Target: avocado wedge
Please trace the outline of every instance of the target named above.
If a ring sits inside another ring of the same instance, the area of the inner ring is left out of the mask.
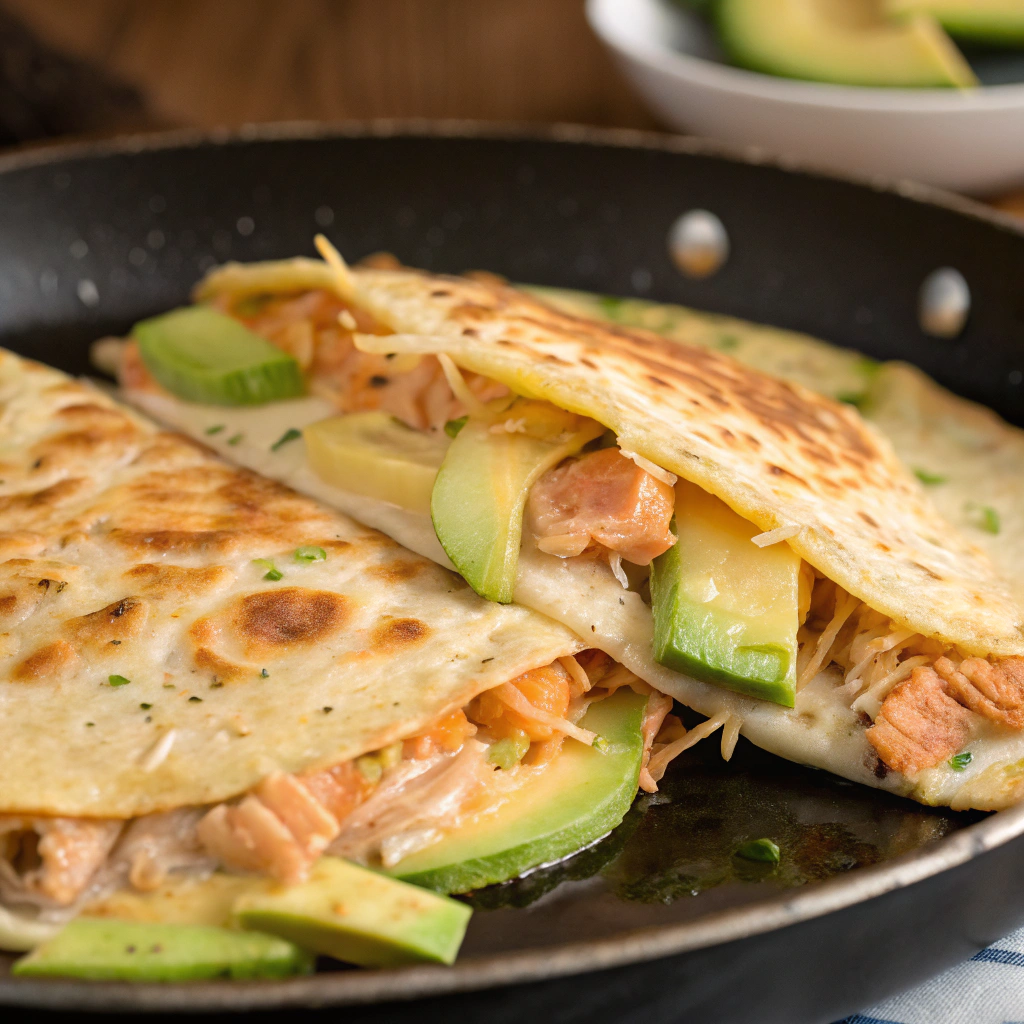
[[[732,511],[719,499],[686,481],[677,483],[675,530],[679,541],[652,564],[651,582],[655,659],[664,666],[751,696],[793,708],[795,701],[797,638],[801,558],[785,542],[762,548],[751,542],[758,528]]]
[[[600,735],[602,751],[568,739],[556,760],[518,789],[495,812],[448,835],[439,842],[405,858],[389,873],[404,880],[439,892],[460,893],[513,878],[534,867],[564,858],[603,837],[621,822],[636,795],[643,750],[641,725],[647,698],[625,688],[591,706],[579,725]]]
[[[173,394],[188,401],[228,406],[255,405],[301,395],[305,389],[301,371],[295,359],[234,319],[205,306],[181,308],[136,324],[132,330],[145,366],[157,381]]]
[[[741,67],[778,76],[841,84],[883,87],[970,87],[978,82],[966,60],[935,19],[926,14],[916,14],[901,20],[886,20],[879,10],[861,0],[720,0],[714,9],[720,40],[730,59]]]
[[[334,857],[323,857],[312,867],[308,881],[297,885],[268,887],[243,895],[235,902],[234,915],[238,925],[277,935],[307,949],[359,966],[388,967],[427,961],[453,964],[472,912],[469,906]]]
[[[544,472],[604,432],[602,425],[555,408],[547,403],[520,399],[496,416],[471,415],[454,437],[434,482],[430,506],[436,536],[455,567],[477,593],[488,599],[502,603],[512,602],[521,541],[523,513],[530,488]]]
[[[886,13],[896,18],[917,14],[926,14],[935,18],[949,34],[959,39],[991,45],[1016,47],[1024,44],[1024,4],[1019,0],[886,0]]]
[[[266,934],[230,930],[217,927],[78,918],[12,966],[12,975],[27,977],[70,977],[84,979],[147,982],[167,982],[219,978],[277,978],[311,972],[314,958],[289,941]]]

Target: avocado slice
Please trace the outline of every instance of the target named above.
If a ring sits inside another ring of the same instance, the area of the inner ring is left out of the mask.
[[[279,978],[312,971],[313,958],[293,943],[271,935],[215,927],[78,918],[12,966],[12,975],[31,977],[70,977],[91,980],[166,982],[218,978]]]
[[[784,542],[761,548],[750,541],[759,528],[730,510],[722,501],[689,482],[680,481],[676,487],[675,545],[653,562],[650,582],[654,623],[654,657],[662,665],[742,693],[793,708],[795,695],[800,566],[801,558]]]
[[[601,425],[541,402],[519,399],[496,417],[471,415],[453,439],[434,482],[430,507],[436,536],[455,567],[477,593],[488,599],[502,603],[511,603],[521,542],[523,511],[531,486],[545,471],[605,432]]]
[[[968,63],[934,18],[920,13],[898,21],[887,21],[873,5],[859,0],[721,0],[714,9],[720,40],[731,61],[743,67],[773,75],[841,84],[884,87],[969,87],[978,82]]]
[[[590,706],[580,725],[599,734],[604,752],[567,738],[556,760],[513,792],[497,810],[457,829],[438,842],[403,859],[390,873],[407,881],[439,892],[460,893],[516,877],[531,868],[567,857],[603,837],[620,823],[636,796],[643,751],[641,725],[647,698],[625,688]]]
[[[932,16],[955,38],[993,45],[1018,46],[1024,44],[1024,4],[1019,0],[886,0],[886,13],[894,17],[924,13]]]
[[[387,967],[426,961],[453,964],[472,912],[469,906],[334,857],[323,857],[312,867],[308,881],[291,887],[277,886],[243,895],[235,903],[234,916],[242,926],[277,935],[304,947],[346,962],[369,967]]]
[[[305,389],[301,371],[295,359],[232,318],[205,306],[185,307],[138,323],[131,329],[145,366],[157,381],[172,394],[189,401],[225,406],[254,405],[301,395]]]
[[[410,428],[389,414],[374,411],[331,417],[308,426],[303,432],[309,464],[322,480],[349,491],[379,499],[415,512],[429,513],[432,489],[449,444],[448,436],[435,436]]]

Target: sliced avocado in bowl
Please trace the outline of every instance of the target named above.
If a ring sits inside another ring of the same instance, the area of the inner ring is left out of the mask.
[[[751,541],[760,530],[731,510],[719,499],[686,481],[678,482],[674,529],[678,542],[652,563],[651,584],[655,660],[667,667],[739,692],[791,707],[795,706],[797,640],[801,559],[785,542],[761,548]]]
[[[883,87],[970,87],[978,83],[969,64],[936,20],[927,14],[916,14],[903,19],[886,19],[879,7],[856,0],[719,0],[713,10],[722,47],[736,65],[772,75],[837,84]]]
[[[636,796],[643,751],[642,722],[647,698],[624,687],[612,695],[591,705],[579,724],[601,737],[600,750],[567,738],[556,760],[524,783],[497,810],[463,826],[436,843],[403,859],[388,873],[438,892],[461,893],[511,879],[530,869],[569,856],[603,837],[621,822]]]
[[[933,17],[955,38],[996,46],[1021,46],[1024,42],[1024,4],[1019,0],[885,0],[885,10],[890,16],[897,17],[923,13]]]
[[[66,925],[58,934],[12,965],[12,975],[24,977],[69,977],[90,980],[152,982],[169,982],[221,978],[280,978],[312,971],[314,960],[310,954],[289,941],[267,934],[207,926],[79,918]]]

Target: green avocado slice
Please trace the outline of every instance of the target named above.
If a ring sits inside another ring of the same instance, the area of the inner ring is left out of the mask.
[[[895,16],[924,13],[932,16],[952,35],[956,38],[994,45],[1019,46],[1024,44],[1024,4],[1019,0],[886,0],[886,13]]]
[[[307,882],[287,887],[279,886],[242,895],[234,905],[234,919],[244,927],[275,934],[305,948],[359,966],[388,967],[427,961],[451,964],[456,959],[472,910],[466,905],[335,857],[322,857],[312,868]]]
[[[555,761],[513,793],[509,799],[494,812],[447,835],[443,840],[403,859],[390,873],[407,881],[439,892],[460,893],[516,877],[529,869],[567,857],[604,836],[621,822],[636,795],[643,752],[641,726],[647,698],[625,688],[591,706],[579,724],[601,736],[603,752],[568,738]]]
[[[12,974],[27,977],[71,977],[80,979],[149,982],[167,982],[219,978],[279,978],[312,971],[313,958],[293,943],[270,935],[215,927],[81,918],[71,922],[55,936],[12,965]]]
[[[653,563],[650,583],[654,621],[654,658],[662,665],[727,688],[793,708],[795,700],[797,639],[801,558],[784,542],[760,549],[750,539],[760,531],[719,500],[688,481],[677,484],[675,531],[679,541]]]
[[[585,420],[541,402],[519,399],[496,418],[471,415],[453,439],[434,482],[429,510],[437,537],[454,566],[476,592],[487,599],[503,603],[512,602],[521,542],[523,514],[530,487],[547,470],[603,433],[604,428],[592,420]]]
[[[132,330],[145,366],[157,381],[172,394],[189,401],[224,406],[255,405],[301,395],[305,389],[301,371],[295,359],[232,318],[205,306],[183,308],[137,323]]]
[[[729,57],[740,66],[773,75],[841,84],[883,87],[966,87],[978,84],[976,77],[965,59],[934,18],[922,14],[890,22],[859,0],[720,0],[714,9],[720,40]]]

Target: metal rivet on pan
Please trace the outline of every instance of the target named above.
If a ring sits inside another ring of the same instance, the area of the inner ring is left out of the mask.
[[[671,227],[668,239],[669,252],[673,260],[682,273],[694,278],[706,278],[717,272],[727,260],[729,253],[729,240],[727,232],[719,217],[705,209],[694,209],[680,216]]]
[[[919,319],[922,330],[929,335],[950,339],[957,337],[963,330],[970,312],[971,300],[970,289],[964,276],[956,269],[944,267],[931,272],[925,279],[919,292]]]

